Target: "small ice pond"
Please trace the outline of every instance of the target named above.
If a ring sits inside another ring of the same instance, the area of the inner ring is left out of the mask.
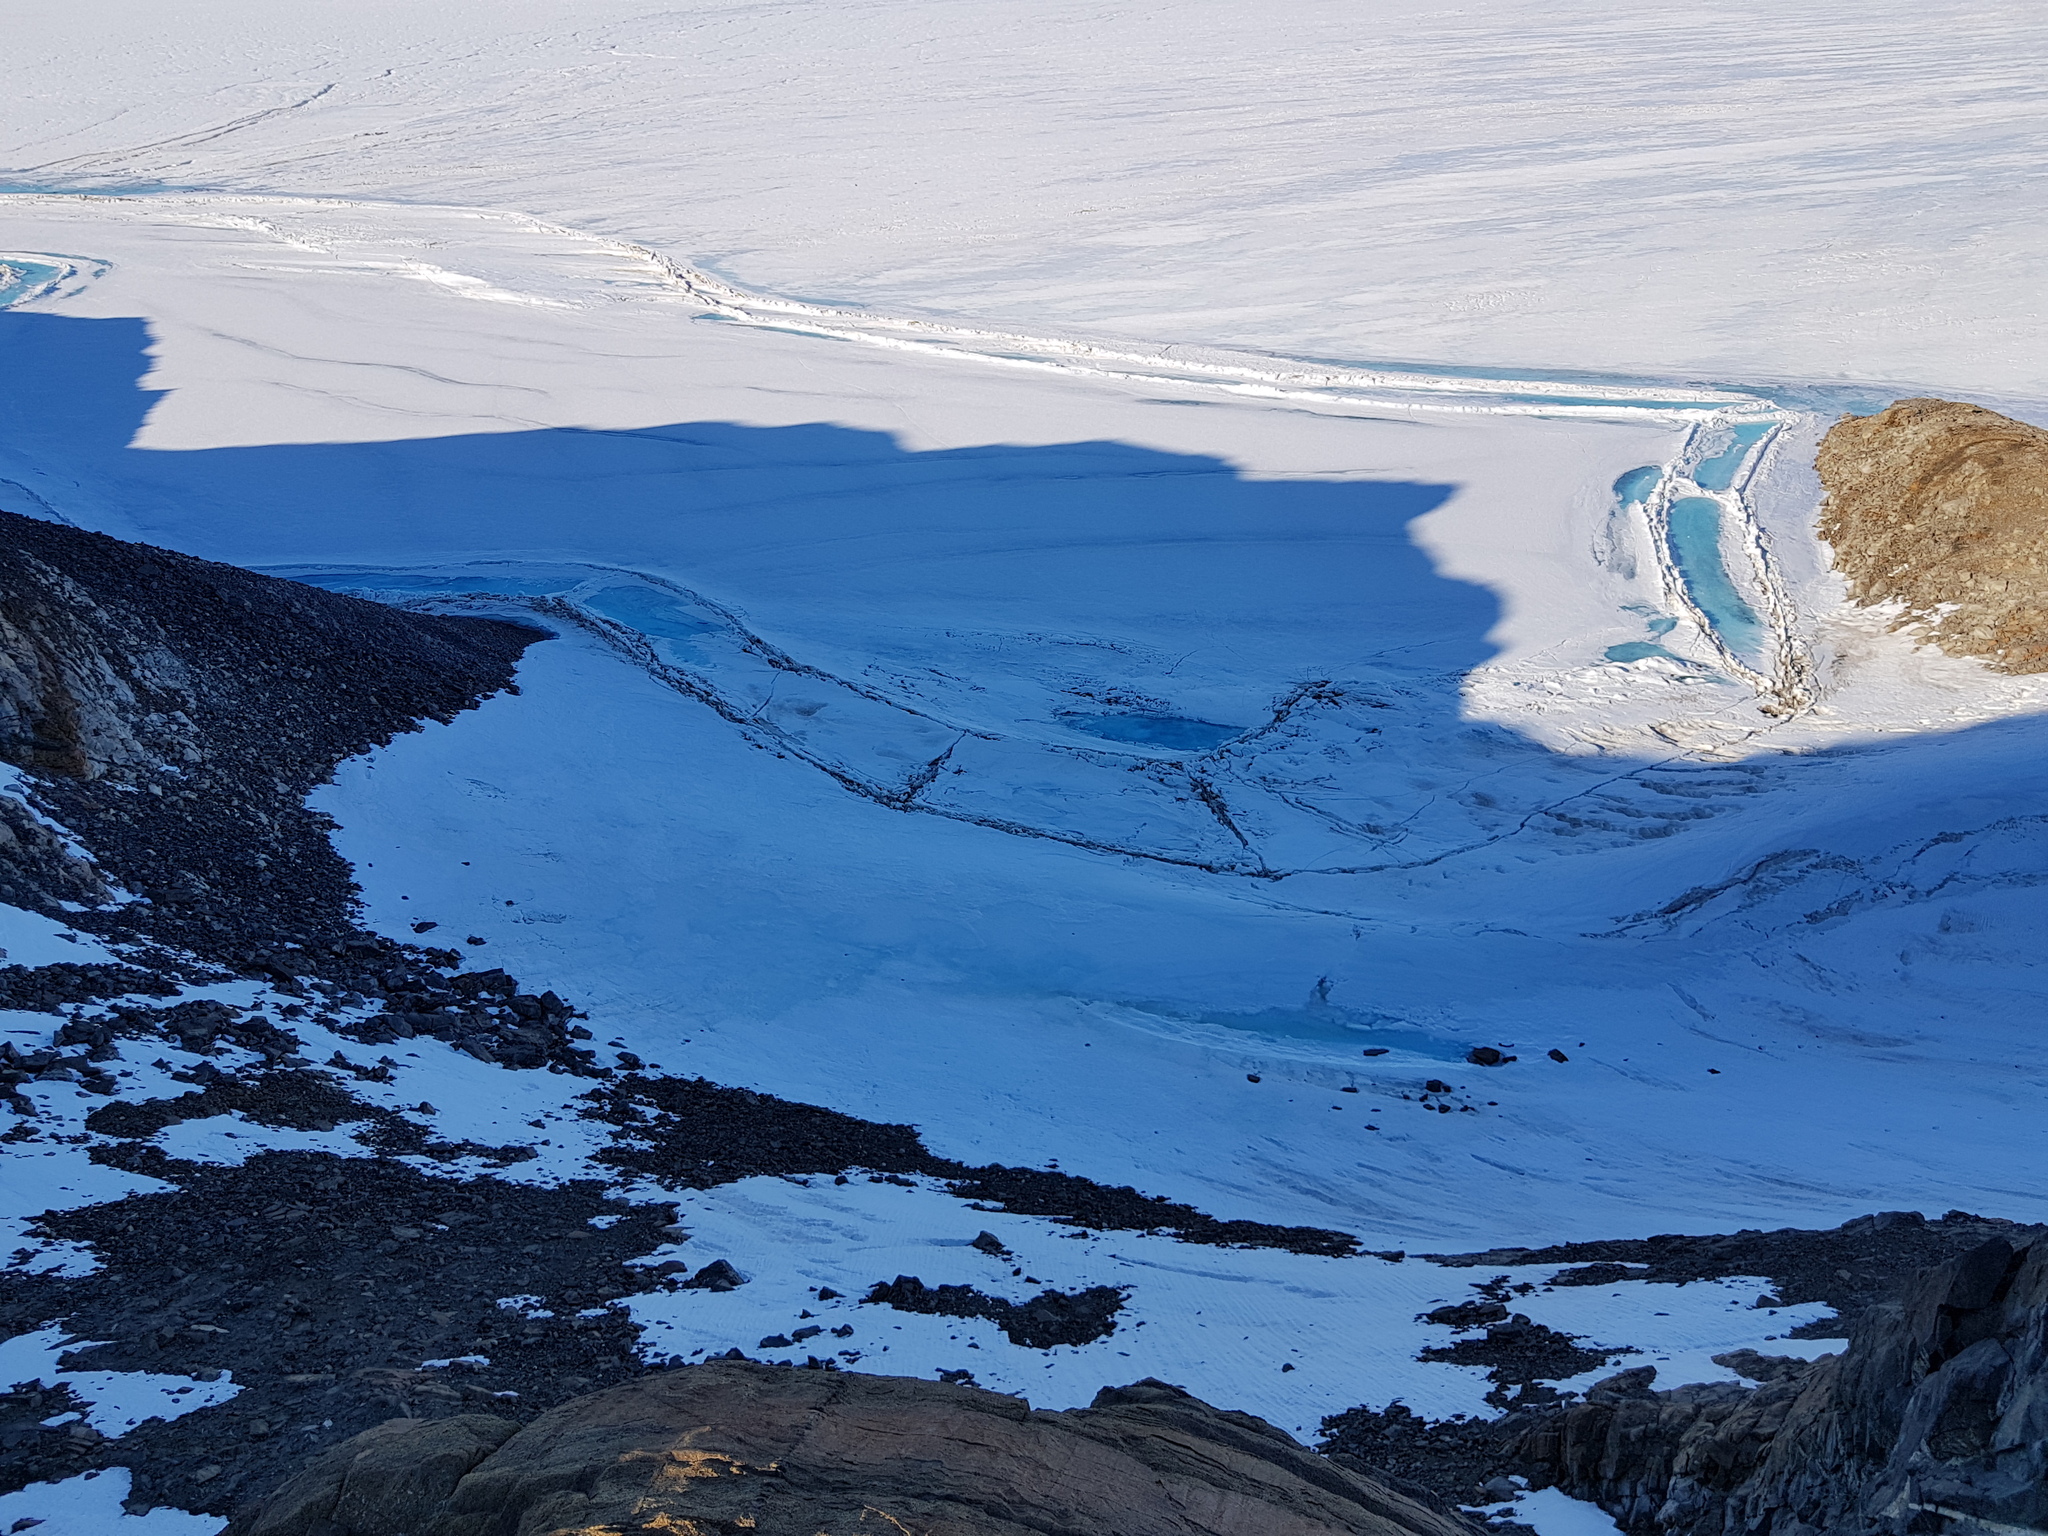
[[[1612,662],[1628,663],[1655,657],[1678,659],[1665,647],[1650,641],[1628,641],[1609,646],[1604,653],[1605,659]]]
[[[1775,424],[1770,422],[1757,422],[1738,425],[1732,428],[1732,443],[1701,462],[1693,472],[1692,479],[1702,490],[1723,491],[1730,489],[1753,447],[1772,431]]]
[[[1373,1011],[1312,1002],[1306,1005],[1234,1012],[1189,1010],[1163,1003],[1135,1003],[1124,1005],[1134,1014],[1158,1020],[1216,1028],[1269,1038],[1332,1044],[1348,1048],[1346,1053],[1374,1057],[1392,1054],[1463,1065],[1471,1042],[1459,1042],[1424,1032],[1404,1020]]]
[[[1636,468],[1621,475],[1614,483],[1613,490],[1618,501],[1624,505],[1646,503],[1662,477],[1661,467],[1650,465]]]
[[[1727,570],[1722,549],[1722,508],[1716,500],[1704,497],[1684,497],[1669,508],[1668,521],[1671,556],[1695,603],[1730,649],[1751,658],[1762,653],[1766,637],[1765,627],[1734,585]]]
[[[40,296],[65,277],[71,269],[67,266],[10,255],[0,257],[0,309]]]
[[[693,615],[682,601],[656,588],[635,584],[610,586],[581,600],[582,607],[655,638],[686,642],[721,631],[722,626]]]

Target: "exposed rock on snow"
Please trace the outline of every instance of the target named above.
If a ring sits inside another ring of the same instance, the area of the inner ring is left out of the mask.
[[[1578,1242],[1537,1249],[1514,1248],[1455,1255],[1421,1255],[1439,1264],[1465,1268],[1496,1268],[1558,1263],[1577,1265],[1552,1277],[1555,1286],[1602,1286],[1624,1278],[1674,1284],[1741,1275],[1762,1275],[1772,1280],[1778,1307],[1820,1300],[1835,1309],[1838,1317],[1800,1330],[1800,1337],[1843,1337],[1870,1304],[1892,1301],[1924,1269],[1946,1261],[1996,1236],[2019,1241],[2029,1229],[2004,1219],[1954,1211],[1931,1223],[1916,1212],[1891,1211],[1856,1217],[1832,1229],[1747,1230],[1729,1234],[1661,1234],[1647,1238]]]
[[[1585,1348],[1576,1337],[1534,1322],[1519,1312],[1501,1320],[1484,1323],[1484,1335],[1424,1350],[1421,1359],[1485,1368],[1495,1384],[1486,1399],[1495,1407],[1510,1407],[1555,1400],[1556,1392],[1541,1383],[1567,1378],[1608,1364],[1615,1351]]]
[[[1902,399],[1874,417],[1845,417],[1829,430],[1816,463],[1827,494],[1819,527],[1858,602],[1900,602],[1907,620],[1921,625],[1948,654],[1983,657],[2002,670],[2021,674],[2048,670],[2048,432],[1978,406],[1930,398]]]
[[[1062,1172],[1000,1165],[970,1166],[932,1153],[912,1126],[883,1124],[749,1090],[700,1080],[633,1073],[588,1093],[586,1116],[616,1126],[612,1145],[595,1154],[595,1161],[672,1189],[708,1188],[758,1174],[802,1175],[863,1169],[901,1183],[907,1173],[946,1180],[953,1195],[979,1205],[1099,1230],[1166,1231],[1183,1242],[1341,1256],[1359,1251],[1355,1236],[1335,1230],[1217,1218],[1181,1203]]]
[[[2016,1248],[2028,1242],[2036,1229],[1957,1211],[1931,1223],[1912,1211],[1862,1215],[1829,1230],[1786,1229],[1715,1235],[1680,1234],[1429,1257],[1439,1265],[1473,1268],[1573,1264],[1553,1274],[1544,1289],[1602,1287],[1630,1281],[1677,1287],[1739,1275],[1768,1277],[1774,1289],[1755,1303],[1773,1318],[1801,1303],[1826,1302],[1837,1314],[1794,1327],[1784,1336],[1799,1339],[1847,1338],[1861,1319],[1897,1305],[1931,1268],[1958,1260],[1995,1240]],[[1570,1336],[1537,1327],[1491,1336],[1509,1318],[1513,1294],[1504,1275],[1474,1284],[1478,1297],[1429,1311],[1426,1321],[1462,1329],[1486,1328],[1489,1333],[1425,1352],[1435,1359],[1483,1365],[1495,1383],[1489,1401],[1516,1409],[1504,1417],[1428,1419],[1398,1401],[1383,1409],[1361,1406],[1325,1418],[1320,1449],[1372,1477],[1447,1505],[1491,1501],[1482,1486],[1505,1475],[1526,1473],[1555,1479],[1557,1425],[1585,1422],[1585,1404],[1555,1404],[1550,1382],[1601,1357]],[[1736,1383],[1689,1384],[1661,1394],[1650,1391],[1655,1372],[1639,1364],[1604,1380],[1589,1394],[1608,1404],[1657,1401],[1678,1418],[1681,1433],[1695,1412],[1724,1412],[1731,1403],[1764,1402]],[[1739,1349],[1711,1357],[1713,1362],[1749,1382],[1782,1383],[1805,1375],[1809,1361]],[[1567,1491],[1592,1497],[1583,1487],[1566,1482]]]
[[[1650,1389],[1651,1370],[1623,1371],[1526,1435],[1517,1451],[1533,1479],[1597,1501],[1628,1531],[1710,1536],[1737,1532],[2010,1531],[2048,1524],[2048,1231],[2033,1229],[2028,1239],[1996,1237],[1924,1274],[1897,1303],[1866,1311],[1845,1353],[1810,1363],[1761,1357],[1728,1362],[1761,1385],[1689,1385],[1661,1393]]]
[[[1073,1293],[1047,1289],[1024,1303],[1013,1303],[966,1285],[927,1286],[918,1277],[898,1275],[893,1282],[875,1285],[863,1300],[909,1312],[944,1316],[985,1318],[995,1323],[1013,1342],[1031,1348],[1049,1349],[1058,1345],[1078,1346],[1110,1335],[1125,1297],[1116,1287],[1097,1286]]]
[[[477,1410],[521,1422],[580,1394],[641,1375],[634,1325],[617,1301],[663,1285],[663,1274],[631,1261],[658,1245],[673,1208],[628,1204],[592,1180],[547,1187],[490,1177],[453,1181],[394,1159],[279,1151],[234,1167],[175,1162],[158,1154],[146,1170],[176,1183],[171,1191],[47,1215],[38,1230],[88,1247],[103,1260],[98,1272],[72,1278],[7,1272],[0,1287],[0,1333],[18,1333],[60,1316],[74,1338],[101,1341],[70,1356],[79,1369],[204,1378],[225,1370],[239,1389],[234,1399],[86,1444],[38,1423],[66,1406],[47,1394],[14,1416],[21,1433],[0,1437],[0,1485],[8,1488],[84,1470],[129,1467],[135,1501],[225,1513],[270,1491],[311,1454],[396,1415],[426,1420]],[[499,1305],[504,1296],[542,1297],[545,1307],[518,1313]],[[423,1361],[484,1361],[434,1370]],[[11,1422],[0,1400],[0,1432]]]
[[[566,1404],[506,1439],[502,1421],[480,1418],[386,1424],[328,1452],[229,1529],[233,1536],[473,1536],[517,1530],[758,1530],[865,1536],[878,1528],[980,1536],[1116,1531],[1125,1536],[1335,1536],[1461,1536],[1471,1528],[1316,1456],[1258,1418],[1213,1408],[1179,1389],[1153,1380],[1102,1391],[1089,1409],[1037,1412],[1020,1399],[947,1383],[721,1362],[669,1371]],[[431,1512],[423,1495],[450,1488]]]
[[[387,999],[388,1011],[356,1031],[373,1044],[429,1033],[506,1066],[584,1068],[566,1033],[571,1009],[552,993],[529,997],[502,970],[449,980],[433,973],[459,968],[461,953],[399,944],[358,928],[353,874],[326,839],[330,823],[303,803],[340,761],[431,720],[445,721],[511,684],[514,664],[540,632],[497,619],[419,614],[41,520],[0,513],[0,758],[28,774],[30,796],[84,843],[74,850],[25,803],[0,794],[0,899],[54,916],[71,907],[67,922],[110,940],[153,941],[301,994],[312,980]],[[125,974],[96,978],[70,967],[0,968],[0,993],[32,1008],[155,989]],[[107,1030],[174,1032],[131,1011]],[[109,880],[147,899],[118,904]],[[297,1044],[287,1031],[276,1033],[278,1059]],[[161,950],[156,965],[179,969]]]
[[[347,930],[353,884],[303,797],[342,760],[430,719],[445,720],[511,683],[513,664],[538,632],[496,620],[420,615],[49,522],[0,512],[0,758],[39,777],[39,794],[90,844],[97,865],[151,902],[122,912],[127,925],[209,955],[266,930],[335,939]]]

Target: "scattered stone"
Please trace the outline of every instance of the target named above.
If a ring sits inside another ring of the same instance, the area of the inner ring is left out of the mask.
[[[943,1180],[954,1196],[979,1206],[1048,1218],[1080,1228],[1166,1232],[1186,1243],[1273,1248],[1341,1257],[1358,1251],[1355,1237],[1338,1231],[1215,1218],[1186,1205],[1057,1171],[991,1165],[969,1167],[926,1150],[913,1127],[864,1121],[838,1112],[708,1081],[633,1073],[586,1093],[584,1116],[614,1126],[612,1144],[595,1154],[596,1161],[671,1189],[708,1188],[759,1175],[843,1174],[854,1169],[906,1184],[911,1173]]]
[[[23,1399],[18,1420],[0,1396],[0,1490],[115,1465],[131,1468],[136,1496],[221,1515],[271,1488],[310,1453],[400,1413],[430,1419],[482,1409],[524,1421],[592,1385],[608,1385],[643,1373],[631,1319],[608,1303],[664,1283],[632,1260],[656,1246],[673,1207],[624,1205],[594,1180],[544,1188],[484,1177],[453,1184],[392,1159],[273,1151],[236,1166],[184,1164],[160,1156],[146,1170],[175,1188],[44,1216],[31,1235],[88,1245],[104,1268],[79,1278],[0,1271],[0,1332],[22,1332],[60,1316],[80,1339],[115,1341],[74,1352],[76,1369],[150,1372],[216,1380],[226,1368],[241,1391],[231,1400],[170,1421],[150,1420],[116,1438],[78,1447],[38,1422],[67,1410],[61,1393]],[[419,1369],[421,1361],[480,1354],[492,1363],[460,1374]],[[497,1307],[498,1297],[539,1296],[554,1318],[524,1317]],[[201,1485],[193,1469],[216,1462],[221,1469]],[[601,1229],[588,1224],[597,1214],[620,1218]]]
[[[1548,1057],[1555,1062],[1564,1063],[1569,1061],[1568,1055],[1560,1049],[1552,1048],[1547,1053]]]
[[[1912,1213],[1862,1216],[1828,1230],[1785,1228],[1767,1232],[1753,1229],[1719,1235],[1667,1234],[1648,1238],[1571,1243],[1540,1249],[1517,1248],[1425,1257],[1445,1266],[1498,1268],[1561,1264],[1585,1266],[1556,1275],[1552,1284],[1604,1284],[1625,1279],[1670,1284],[1738,1276],[1762,1276],[1771,1282],[1775,1306],[1823,1302],[1838,1314],[1791,1330],[1798,1338],[1844,1338],[1864,1308],[1892,1295],[1916,1273],[1993,1238],[2029,1230],[2009,1221],[1952,1210],[1936,1222]]]
[[[1498,1409],[1558,1400],[1556,1391],[1545,1384],[1605,1366],[1616,1355],[1637,1352],[1631,1349],[1601,1349],[1581,1347],[1578,1337],[1532,1322],[1525,1314],[1513,1313],[1504,1320],[1487,1323],[1483,1337],[1460,1339],[1448,1345],[1427,1347],[1418,1354],[1419,1360],[1483,1367],[1494,1384],[1484,1399]]]
[[[66,1006],[132,995],[167,997],[179,991],[179,982],[155,971],[122,964],[78,964],[62,962],[36,967],[0,966],[0,1008],[53,1013]],[[44,904],[30,895],[9,903],[36,909]],[[5,848],[0,846],[0,867],[4,867]],[[8,802],[0,797],[0,811]]]
[[[350,869],[328,843],[328,821],[303,803],[339,762],[432,719],[445,721],[509,684],[519,654],[543,634],[502,620],[422,615],[42,520],[0,512],[0,758],[32,775],[32,798],[87,845],[97,874],[150,900],[64,916],[75,927],[110,939],[167,943],[242,974],[265,974],[290,989],[307,977],[361,969],[307,949],[359,939]],[[50,861],[24,838],[22,817],[4,816],[13,839],[0,838],[0,882],[37,909],[57,915]],[[56,878],[70,892],[76,874]]]
[[[1025,1302],[1014,1303],[963,1284],[928,1287],[917,1277],[899,1275],[894,1281],[875,1285],[863,1300],[863,1304],[885,1304],[902,1311],[934,1315],[983,1318],[996,1324],[1014,1344],[1035,1349],[1082,1345],[1110,1335],[1127,1293],[1119,1287],[1097,1286],[1074,1292],[1047,1290]]]
[[[1519,1419],[1479,1419],[1461,1415],[1439,1421],[1428,1421],[1397,1400],[1382,1411],[1361,1407],[1323,1419],[1319,1449],[1340,1465],[1384,1484],[1451,1517],[1489,1482],[1514,1470],[1506,1451],[1519,1433]]]
[[[993,1233],[983,1230],[971,1242],[971,1246],[988,1256],[1010,1258],[1010,1250]]]
[[[746,1277],[726,1260],[721,1259],[710,1262],[683,1283],[684,1288],[703,1289],[718,1292],[730,1291],[746,1283]]]
[[[1557,1272],[1548,1283],[1553,1286],[1573,1287],[1600,1286],[1636,1279],[1648,1278],[1642,1269],[1619,1263],[1597,1263]]]
[[[1505,1303],[1495,1300],[1484,1299],[1443,1306],[1420,1315],[1419,1320],[1443,1326],[1466,1329],[1506,1320],[1509,1316],[1509,1309]]]
[[[85,1120],[86,1129],[98,1134],[129,1139],[148,1138],[175,1124],[238,1112],[258,1124],[304,1130],[332,1130],[337,1124],[367,1120],[375,1112],[348,1093],[331,1075],[314,1071],[290,1070],[243,1076],[220,1075],[203,1088],[174,1099],[114,1103],[92,1112]]]

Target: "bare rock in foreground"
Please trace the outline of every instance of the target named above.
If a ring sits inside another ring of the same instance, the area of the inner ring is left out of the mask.
[[[2048,1234],[2039,1229],[1998,1237],[1923,1274],[1896,1303],[1866,1310],[1845,1352],[1810,1363],[1740,1352],[1716,1358],[1759,1385],[1711,1384],[1652,1391],[1653,1367],[1622,1372],[1528,1430],[1516,1452],[1532,1480],[1599,1503],[1629,1532],[1670,1536],[2004,1536],[2048,1528]]]
[[[1903,604],[1905,622],[1920,625],[1945,653],[1983,658],[2002,671],[2025,674],[2048,670],[2048,431],[1977,406],[1929,398],[1902,399],[1874,417],[1845,417],[1830,430],[1820,448],[1816,466],[1827,493],[1819,527],[1856,601],[1872,605],[1894,600]]]
[[[330,1451],[229,1527],[233,1536],[530,1536],[572,1532],[758,1533],[762,1536],[874,1536],[877,1531],[960,1536],[1470,1536],[1470,1528],[1335,1465],[1254,1416],[1219,1410],[1156,1380],[1103,1391],[1088,1410],[1038,1412],[1019,1399],[954,1384],[722,1361],[664,1372],[565,1404],[506,1438],[503,1421],[481,1418],[384,1424]]]

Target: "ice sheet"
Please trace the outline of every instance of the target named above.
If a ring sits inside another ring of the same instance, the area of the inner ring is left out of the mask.
[[[1880,1206],[2048,1217],[2038,1166],[2045,685],[1929,653],[1844,597],[1813,534],[1812,445],[1836,412],[1942,387],[2042,420],[2041,215],[2010,191],[2041,159],[2038,15],[1965,6],[1754,4],[1689,15],[1601,6],[1184,8],[1167,36],[1150,13],[935,3],[825,11],[369,4],[280,27],[234,0],[201,19],[126,3],[12,21],[0,111],[0,244],[67,277],[0,312],[0,505],[422,605],[524,615],[548,626],[511,695],[347,764],[321,793],[382,932],[433,917],[654,1064],[917,1127],[942,1155],[1064,1169],[1235,1216],[1339,1227],[1388,1252],[1837,1221]],[[1422,1263],[1217,1250],[974,1211],[931,1187],[754,1180],[684,1197],[690,1263],[730,1254],[749,1285],[636,1299],[652,1353],[684,1357],[788,1331],[819,1283],[1128,1284],[1118,1331],[1080,1350],[1024,1351],[989,1328],[835,1302],[867,1369],[967,1368],[1053,1407],[1150,1373],[1301,1432],[1358,1401],[1472,1412],[1486,1383],[1414,1355],[1448,1335],[1414,1317],[1475,1277]],[[602,1139],[562,1078],[499,1071],[419,1040],[365,1096],[454,1138],[537,1144],[511,1178],[582,1177]],[[1526,1311],[1697,1380],[1728,1347],[1808,1351],[1741,1284],[1548,1290]],[[94,1255],[27,1235],[34,1213],[160,1187],[91,1163],[77,1089],[36,1083],[43,1125],[0,1169],[19,1267],[89,1269]],[[1731,588],[1767,633],[1735,655],[1669,555],[1670,502],[1712,496]],[[218,1118],[163,1133],[182,1156],[356,1142]],[[1244,725],[1234,741],[1077,739],[1079,717]],[[1029,1283],[966,1246],[984,1224],[1032,1261]],[[169,1074],[130,1062],[125,1098],[181,1093]],[[1523,1501],[1549,1536],[1584,1508],[1538,1494]],[[312,1060],[352,1044],[306,1028]]]

